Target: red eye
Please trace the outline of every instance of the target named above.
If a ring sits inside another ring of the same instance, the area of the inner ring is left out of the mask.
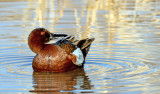
[[[41,35],[44,35],[45,33],[46,32],[41,32]]]

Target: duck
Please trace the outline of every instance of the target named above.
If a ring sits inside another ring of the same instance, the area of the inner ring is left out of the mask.
[[[83,68],[84,64],[85,64],[85,60],[90,48],[91,44],[95,39],[96,38],[87,38],[79,40],[75,40],[75,38],[74,36],[70,36],[66,34],[57,34],[49,32],[47,29],[43,28],[37,28],[33,30],[32,30],[30,34],[29,33],[28,41],[29,49],[30,47],[31,51],[35,53],[36,55],[33,59],[32,63],[32,67],[35,73],[36,72],[63,72],[72,71],[78,68]],[[59,39],[54,43],[47,43],[54,39]]]

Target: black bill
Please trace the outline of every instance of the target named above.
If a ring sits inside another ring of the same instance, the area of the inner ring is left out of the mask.
[[[67,37],[69,35],[65,34],[56,34],[50,33],[52,38],[50,39],[55,39],[63,37]]]

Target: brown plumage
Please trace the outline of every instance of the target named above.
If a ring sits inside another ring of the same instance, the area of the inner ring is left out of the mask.
[[[78,47],[82,51],[84,59],[85,61],[85,58],[89,50],[91,44],[94,40],[94,38],[89,39],[85,39],[78,41],[75,44],[74,39],[74,37],[66,37],[67,35],[65,34],[53,34],[51,33],[47,30],[43,28],[36,28],[38,29],[34,29],[29,36],[28,40],[28,44],[31,50],[37,54],[34,58],[32,64],[32,68],[33,66],[34,71],[45,72],[61,72],[73,70],[80,67],[83,67],[84,63],[84,61],[83,60],[83,64],[79,66],[76,65],[77,57],[76,55],[72,54],[72,52],[74,52]],[[53,44],[44,44],[46,43],[52,38],[50,37],[54,37],[52,39],[58,37],[65,37],[60,40]]]

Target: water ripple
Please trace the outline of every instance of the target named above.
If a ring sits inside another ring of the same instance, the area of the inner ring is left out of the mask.
[[[28,91],[36,93],[74,93],[122,93],[128,94],[132,93],[137,94],[146,93],[144,94],[159,93],[160,75],[160,60],[159,55],[160,51],[159,36],[159,18],[160,2],[157,0],[136,0],[116,0],[116,2],[113,0],[66,0],[46,0],[46,2],[40,2],[43,0],[6,0],[1,0],[0,7],[1,16],[0,19],[0,86],[0,92],[28,92]],[[31,52],[27,44],[27,39],[30,31],[37,27],[43,26],[52,32],[65,33],[73,35],[78,39],[82,39],[88,37],[94,37],[95,39],[92,45],[89,53],[86,59],[86,63],[83,69],[62,73],[34,73],[32,67],[32,61],[35,54]]]
[[[92,50],[93,50],[91,54],[89,54],[86,64],[85,68],[88,76],[95,79],[91,79],[91,82],[93,82],[95,88],[95,92],[96,92],[96,88],[98,92],[100,87],[100,89],[106,89],[101,91],[105,91],[104,92],[111,88],[117,88],[124,90],[128,89],[132,91],[139,91],[138,87],[139,88],[145,86],[143,85],[147,85],[149,86],[153,84],[146,84],[146,83],[150,77],[150,75],[151,75],[159,71],[160,67],[160,65],[155,63],[152,64],[151,62],[146,62],[146,60],[138,56],[140,55],[136,55],[137,54],[141,53],[136,51],[140,51],[138,50],[129,51],[129,53],[128,54],[128,50],[124,48],[122,48],[126,50],[121,50],[121,49],[120,47],[117,47],[116,51],[111,50],[103,50],[103,53],[109,53],[107,54],[97,54],[98,52],[97,48],[96,51],[93,46]],[[99,53],[101,53],[101,50],[99,50]],[[101,49],[103,49],[102,47]],[[95,54],[94,52],[95,50]],[[135,53],[135,55],[133,54]],[[108,88],[109,86],[110,88]],[[123,88],[124,86],[125,88]],[[111,52],[108,52],[109,51]],[[114,54],[115,53],[117,54]],[[126,55],[127,54],[129,55]]]

